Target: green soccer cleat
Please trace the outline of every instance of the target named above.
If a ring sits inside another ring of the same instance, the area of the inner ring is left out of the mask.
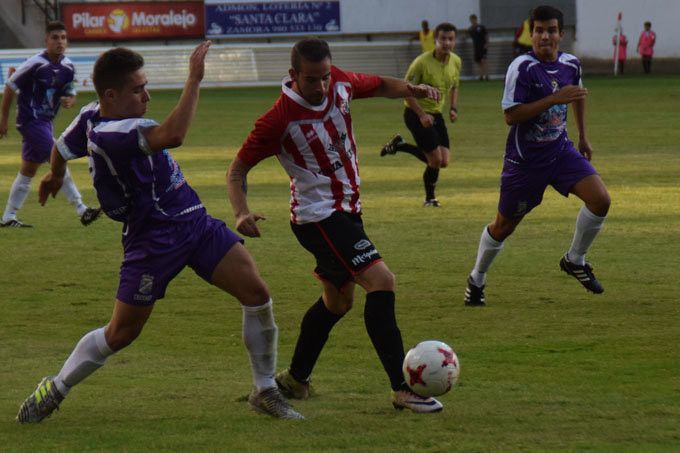
[[[256,411],[276,418],[287,419],[304,419],[304,417],[291,406],[281,393],[278,387],[271,387],[258,392],[254,388],[248,398],[248,402],[251,408]]]
[[[288,399],[299,399],[304,400],[309,398],[312,394],[311,380],[308,379],[306,382],[301,382],[295,379],[290,373],[289,368],[276,374],[275,377],[276,382],[279,389]]]
[[[64,398],[59,392],[54,384],[53,376],[42,378],[37,388],[32,394],[28,396],[21,406],[19,412],[16,417],[16,421],[20,423],[37,423],[50,416],[54,411],[58,409],[60,404]]]

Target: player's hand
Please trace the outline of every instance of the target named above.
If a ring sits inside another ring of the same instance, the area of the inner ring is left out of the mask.
[[[42,179],[39,186],[38,194],[38,198],[40,205],[44,206],[50,194],[54,198],[62,186],[64,177],[55,176],[50,170]]]
[[[8,132],[8,122],[6,118],[2,118],[1,120],[0,118],[0,138],[7,136]]]
[[[260,237],[261,235],[258,227],[257,226],[256,222],[260,220],[266,220],[266,218],[259,214],[251,213],[246,214],[237,216],[236,221],[236,227],[238,232],[248,237]]]
[[[424,84],[414,85],[410,83],[407,83],[407,88],[410,92],[412,97],[419,98],[427,98],[431,99],[435,101],[439,101],[441,96],[439,90],[429,85]]]
[[[580,137],[579,140],[578,145],[578,149],[581,154],[589,161],[591,160],[593,151],[590,142],[584,137]]]
[[[555,104],[568,104],[575,101],[585,99],[587,95],[587,89],[574,85],[565,86],[555,93],[552,94],[553,100]]]
[[[450,109],[449,113],[450,115],[450,120],[451,122],[455,122],[457,120],[458,116],[458,114],[456,110]]]
[[[421,124],[424,128],[428,128],[433,126],[434,124],[434,116],[427,113],[425,113],[419,117]]]
[[[203,79],[205,70],[205,59],[209,48],[212,43],[210,40],[206,40],[197,46],[193,51],[190,57],[189,66],[189,78],[199,82]]]
[[[63,108],[72,108],[75,103],[76,97],[74,96],[64,96],[60,97],[60,103]]]

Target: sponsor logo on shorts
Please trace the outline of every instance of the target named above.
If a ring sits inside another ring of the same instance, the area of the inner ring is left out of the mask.
[[[371,242],[369,240],[365,239],[362,239],[353,245],[354,249],[359,250],[363,250],[371,246]]]
[[[514,216],[519,217],[525,215],[527,211],[528,203],[525,201],[521,201],[517,203],[517,205]]]
[[[154,276],[149,274],[143,274],[141,278],[140,283],[138,290],[139,293],[145,295],[151,294],[153,290],[153,286]]]
[[[374,248],[366,252],[354,256],[351,261],[354,266],[357,266],[364,263],[369,262],[371,261],[372,257],[378,254],[378,251]]]

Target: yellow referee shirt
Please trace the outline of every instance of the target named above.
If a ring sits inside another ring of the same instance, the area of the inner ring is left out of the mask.
[[[436,59],[433,50],[422,54],[415,59],[408,68],[405,79],[412,84],[428,84],[438,89],[441,95],[439,102],[427,98],[416,100],[426,113],[442,113],[449,91],[454,87],[459,87],[461,64],[461,58],[453,52],[450,53],[447,61],[443,63]],[[405,100],[404,104],[408,106]]]
[[[429,30],[428,33],[424,33],[421,29],[419,32],[419,38],[421,46],[423,52],[433,51],[435,47],[435,42],[433,30]]]

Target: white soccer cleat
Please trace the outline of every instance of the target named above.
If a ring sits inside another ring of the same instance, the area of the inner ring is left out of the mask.
[[[258,392],[254,388],[248,398],[248,402],[251,408],[255,411],[269,415],[276,418],[287,419],[304,419],[304,416],[299,413],[292,407],[281,393],[277,387],[271,387]]]
[[[405,409],[409,409],[414,412],[419,413],[430,413],[442,411],[443,405],[436,399],[431,397],[425,398],[418,395],[409,390],[402,389],[392,393],[392,403],[395,409],[401,410]]]

